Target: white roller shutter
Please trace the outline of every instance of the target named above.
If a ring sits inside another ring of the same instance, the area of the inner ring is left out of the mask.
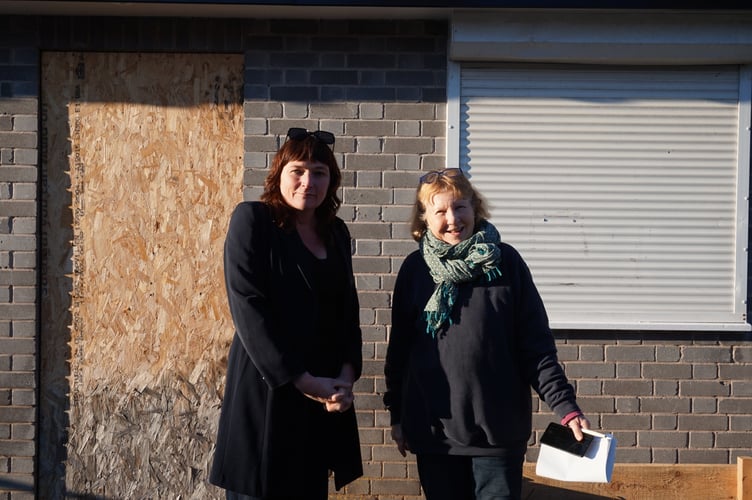
[[[516,66],[463,64],[461,68],[459,106],[459,162],[488,200],[503,239],[513,244],[528,262],[555,328],[746,329],[746,257],[749,130],[740,127],[749,111],[749,75],[737,67],[687,68],[625,68],[598,66]]]

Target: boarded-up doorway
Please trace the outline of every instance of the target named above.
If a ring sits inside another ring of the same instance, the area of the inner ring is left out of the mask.
[[[241,199],[243,140],[242,78],[243,63],[241,55],[207,54],[44,53],[42,59],[42,307],[39,457],[39,491],[41,498],[61,498],[64,492],[108,498],[211,498],[220,493],[206,483],[220,400],[226,353],[232,333],[221,270],[222,243],[231,208]]]

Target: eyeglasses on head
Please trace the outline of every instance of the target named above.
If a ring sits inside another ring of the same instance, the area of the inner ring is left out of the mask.
[[[444,176],[452,178],[464,176],[464,174],[460,168],[448,168],[441,170],[434,170],[427,173],[420,177],[419,182],[421,184],[430,184],[436,181],[439,177]]]
[[[326,131],[319,130],[315,131],[309,131],[305,128],[293,127],[288,129],[287,136],[288,138],[294,140],[303,140],[310,136],[325,144],[332,145],[335,143],[335,137],[333,133]]]

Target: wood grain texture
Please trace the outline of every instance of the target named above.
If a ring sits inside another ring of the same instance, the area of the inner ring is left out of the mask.
[[[44,356],[56,365],[57,389],[50,386],[54,401],[61,401],[60,367],[68,364],[69,416],[64,480],[68,491],[124,498],[206,498],[220,494],[206,484],[232,327],[226,304],[222,271],[222,245],[230,212],[242,196],[243,119],[242,96],[242,55],[208,54],[57,53],[45,58],[43,66],[46,106],[51,110],[46,129],[57,150],[50,152],[48,206],[60,204],[60,185],[67,185],[69,206],[52,209],[45,224],[49,245],[46,269],[57,281],[51,284],[48,310],[59,331],[67,320],[69,345],[45,350]],[[63,138],[69,138],[67,164],[51,161],[62,157]]]

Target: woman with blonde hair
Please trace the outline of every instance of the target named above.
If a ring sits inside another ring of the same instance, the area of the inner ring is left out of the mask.
[[[427,500],[461,500],[520,499],[523,464],[532,424],[531,386],[580,441],[589,423],[576,403],[574,391],[558,361],[556,347],[543,304],[526,263],[513,247],[502,241],[496,228],[489,222],[486,203],[460,169],[452,168],[425,174],[420,179],[413,210],[412,233],[420,248],[405,258],[397,276],[392,303],[392,323],[385,365],[386,387],[384,402],[391,415],[392,437],[403,457],[408,450],[416,455],[420,481]]]

